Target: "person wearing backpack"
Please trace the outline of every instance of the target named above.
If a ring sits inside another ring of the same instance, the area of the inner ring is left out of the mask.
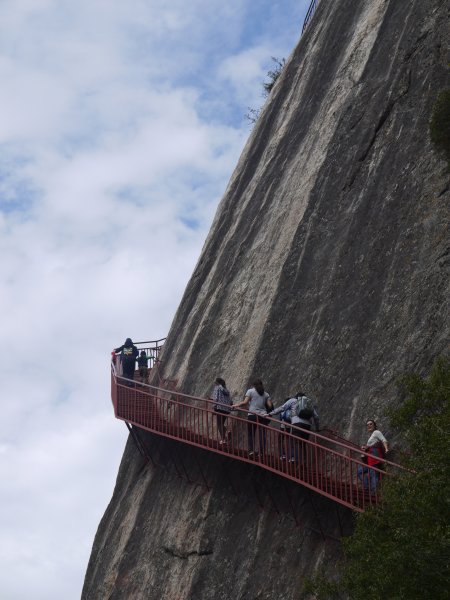
[[[226,438],[226,432],[225,423],[232,409],[232,399],[230,393],[226,387],[225,380],[219,377],[215,381],[215,385],[212,394],[211,399],[217,402],[214,406],[214,410],[216,414],[217,428],[221,439],[218,444],[222,445],[227,443]]]
[[[381,474],[370,467],[374,466],[379,469],[383,469],[384,465],[383,461],[378,459],[384,459],[389,449],[387,440],[378,428],[376,422],[371,418],[365,423],[370,436],[366,444],[362,446],[362,450],[368,453],[367,460],[367,467],[358,466],[358,478],[363,482],[364,490],[369,490],[369,480],[370,482],[370,491],[375,492]]]
[[[303,391],[299,391],[296,395],[290,398],[281,406],[269,413],[269,417],[280,413],[290,416],[290,421],[292,426],[291,433],[297,437],[304,440],[309,439],[309,433],[312,428],[312,421],[314,421],[316,430],[319,430],[319,416],[316,408],[312,400],[305,395]],[[289,450],[290,457],[289,461],[294,462],[298,460],[298,451],[302,442],[294,442]]]
[[[263,383],[261,379],[256,379],[253,383],[253,387],[247,390],[243,401],[235,404],[233,408],[237,408],[241,406],[248,405],[248,423],[247,427],[248,431],[248,457],[255,457],[254,442],[256,431],[258,431],[259,445],[259,451],[260,455],[264,455],[265,451],[266,437],[267,430],[259,425],[267,426],[270,422],[267,416],[268,412],[273,409],[273,404],[268,393],[265,391]]]
[[[124,344],[120,347],[115,349],[116,354],[120,353],[121,357],[121,361],[122,367],[123,377],[133,380],[134,379],[135,367],[136,360],[139,353],[137,348],[132,342],[131,338],[127,338]]]

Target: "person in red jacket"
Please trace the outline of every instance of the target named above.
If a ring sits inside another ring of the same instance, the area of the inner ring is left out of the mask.
[[[374,466],[379,469],[384,465],[383,461],[382,461],[389,449],[387,440],[382,433],[378,430],[376,422],[372,419],[369,419],[365,424],[370,435],[366,445],[362,445],[362,450],[368,453],[367,460],[367,467],[358,466],[358,477],[363,483],[365,489],[369,489],[369,478],[370,480],[370,490],[374,493],[380,476],[379,472],[372,469],[370,467]]]

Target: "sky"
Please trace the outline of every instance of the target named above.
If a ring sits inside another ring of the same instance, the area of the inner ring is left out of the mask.
[[[110,398],[109,362],[111,349],[122,344],[127,336],[138,342],[165,337],[206,237],[217,206],[249,134],[248,109],[262,106],[262,81],[274,65],[270,57],[287,58],[298,41],[309,0],[231,0],[126,0],[0,0],[0,310],[2,315],[0,333],[4,369],[0,384],[2,415],[0,430],[0,591],[1,600],[78,600],[97,527],[110,499],[128,433],[123,423],[114,419]]]

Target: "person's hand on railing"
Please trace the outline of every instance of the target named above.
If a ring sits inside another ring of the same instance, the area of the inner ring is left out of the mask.
[[[245,399],[235,404],[233,404],[233,406],[232,410],[236,410],[242,406],[247,405],[249,401],[248,400],[246,397]]]

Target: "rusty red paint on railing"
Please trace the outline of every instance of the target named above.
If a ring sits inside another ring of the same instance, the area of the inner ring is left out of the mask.
[[[404,468],[389,461],[384,461],[388,467],[387,471],[371,467],[379,479],[374,487],[371,476],[367,475],[367,490],[358,477],[358,469],[366,466],[360,459],[361,450],[351,442],[335,439],[338,435],[329,432],[311,433],[309,439],[302,439],[291,433],[278,429],[279,421],[271,420],[269,425],[249,424],[246,418],[234,412],[227,417],[227,440],[221,440],[217,424],[217,414],[214,410],[214,402],[207,399],[185,394],[173,389],[166,389],[130,381],[118,375],[114,364],[112,364],[111,379],[114,410],[117,418],[148,431],[242,461],[251,463],[298,483],[351,509],[362,512],[367,508],[381,503],[382,479],[391,475],[391,470]],[[250,454],[248,446],[249,426],[252,430],[256,453]],[[297,459],[290,461],[291,456]]]
[[[139,351],[145,350],[148,361],[148,367],[152,369],[155,368],[159,376],[160,368],[159,370],[160,362],[160,355],[166,338],[162,338],[160,339],[151,341],[137,342],[135,344],[139,349]],[[118,374],[122,375],[120,359],[120,355],[116,355],[114,351],[112,353],[112,361],[116,368]],[[160,384],[161,382],[161,377],[157,377]]]
[[[136,342],[135,346],[138,346],[140,351],[144,350],[145,351],[149,361],[149,367],[152,368],[159,364],[159,358],[166,338],[161,338],[161,339],[150,341],[140,342]]]

